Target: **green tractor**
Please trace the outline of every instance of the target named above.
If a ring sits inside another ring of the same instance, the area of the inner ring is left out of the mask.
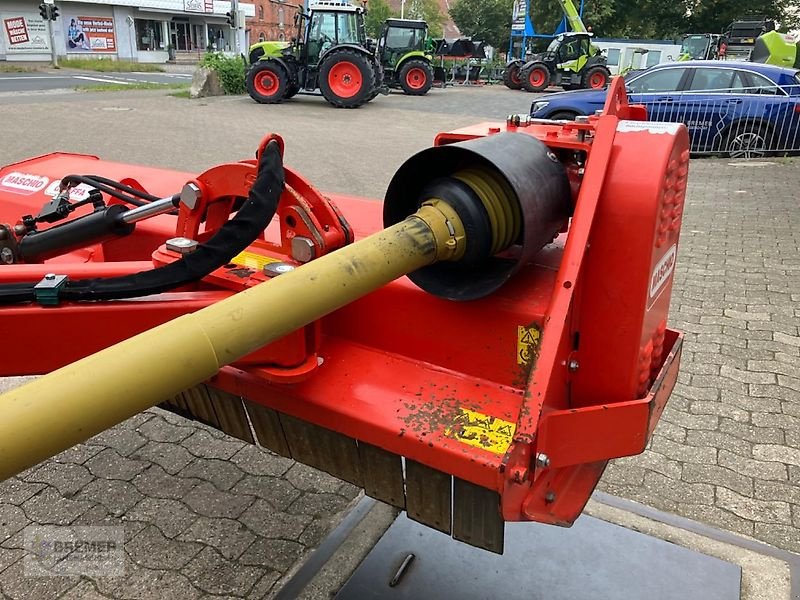
[[[291,42],[264,41],[250,46],[249,57],[250,66],[246,78],[246,85],[249,95],[259,103],[278,103],[299,93],[320,93],[333,106],[343,108],[356,108],[373,99],[382,90],[381,69],[366,37],[363,8],[341,2],[319,1],[309,6],[308,13],[304,13],[301,6],[295,18],[297,37]]]
[[[377,54],[384,73],[383,81],[388,86],[401,88],[406,94],[419,96],[427,93],[432,86],[434,75],[431,64],[433,59],[428,36],[428,28],[425,21],[390,18],[385,21],[378,42]]]
[[[565,32],[555,37],[544,53],[535,55],[519,68],[518,75],[522,87],[528,92],[541,92],[551,85],[560,86],[567,90],[583,88],[594,89],[604,89],[608,84],[612,75],[607,66],[607,60],[602,51],[591,43],[591,34],[584,32]]]

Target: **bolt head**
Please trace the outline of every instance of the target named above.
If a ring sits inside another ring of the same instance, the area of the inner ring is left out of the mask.
[[[190,182],[185,184],[181,191],[180,198],[180,202],[192,211],[195,208],[202,194],[200,188],[193,183]]]
[[[197,241],[182,237],[178,237],[167,240],[165,245],[167,250],[181,254],[187,254],[193,252],[199,246]]]
[[[550,459],[548,455],[544,453],[537,453],[535,457],[535,462],[537,466],[541,468],[545,468],[549,467],[550,463]]]
[[[307,237],[297,236],[291,239],[291,254],[293,259],[299,262],[304,263],[311,261],[316,257],[316,247],[313,241]]]
[[[3,247],[0,251],[0,261],[5,264],[13,264],[14,260],[14,255],[12,250],[8,247]]]
[[[576,359],[571,359],[568,363],[568,367],[569,371],[574,372],[578,370],[579,368],[579,363]]]

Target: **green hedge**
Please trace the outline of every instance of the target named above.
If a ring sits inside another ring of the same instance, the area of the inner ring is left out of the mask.
[[[246,93],[245,81],[246,71],[246,66],[243,58],[239,57],[228,57],[218,52],[209,52],[204,55],[200,62],[200,66],[213,70],[218,74],[222,86],[226,94],[233,95],[238,95]]]

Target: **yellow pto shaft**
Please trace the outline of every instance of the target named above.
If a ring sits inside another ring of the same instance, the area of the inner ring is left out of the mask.
[[[222,367],[414,270],[438,261],[459,259],[464,251],[464,227],[453,209],[444,202],[432,200],[407,219],[371,236],[197,312],[177,318],[1,395],[0,400],[0,480],[6,479],[215,375]]]

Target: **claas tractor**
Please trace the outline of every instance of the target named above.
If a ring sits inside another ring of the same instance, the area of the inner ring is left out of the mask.
[[[373,99],[379,91],[382,83],[377,77],[380,68],[368,43],[364,26],[364,8],[338,2],[317,2],[310,5],[307,14],[300,6],[295,17],[297,36],[292,42],[265,41],[254,44],[249,51],[249,67],[246,78],[246,85],[249,95],[259,103],[272,104],[288,99],[300,92],[321,94],[333,106],[341,108],[356,108]]]
[[[391,87],[400,87],[406,94],[419,96],[427,94],[433,83],[434,73],[431,65],[432,57],[427,25],[424,21],[389,18],[384,22],[378,42],[378,56],[384,72],[384,82]]]
[[[711,60],[724,59],[726,54],[727,42],[725,36],[718,34],[703,33],[705,34],[688,34],[683,36],[680,53],[677,61],[702,60]]]
[[[560,86],[567,90],[583,88],[594,89],[604,89],[609,83],[611,75],[607,65],[607,60],[600,49],[591,43],[591,34],[582,32],[568,32],[557,35],[544,52],[533,56],[519,68],[518,78],[523,89],[530,92],[541,92],[551,85]]]
[[[267,133],[252,159],[223,163],[196,174],[109,162],[90,155],[54,153],[0,167],[0,329],[11,342],[0,346],[0,376],[43,375],[0,395],[0,480],[6,479],[150,407],[159,406],[362,486],[368,495],[405,510],[409,517],[473,546],[502,553],[505,521],[533,521],[568,526],[580,515],[609,460],[643,452],[676,382],[683,336],[667,326],[689,166],[689,138],[685,125],[647,122],[644,108],[628,105],[622,79],[613,81],[604,110],[582,122],[535,121],[520,115],[438,134],[433,145],[406,160],[391,179],[382,202],[322,192],[283,161],[284,139]]]
[[[754,48],[750,58],[751,62],[763,63],[797,69],[800,68],[800,41],[795,37],[772,30],[761,35],[756,39]]]

